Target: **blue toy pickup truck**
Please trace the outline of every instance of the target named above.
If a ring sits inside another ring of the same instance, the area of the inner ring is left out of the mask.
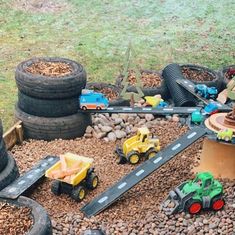
[[[105,109],[108,107],[109,103],[108,99],[101,93],[93,92],[95,91],[91,90],[84,89],[83,88],[82,93],[79,99],[80,103],[80,109],[84,110],[91,109],[96,109],[98,110]]]
[[[195,90],[194,88],[195,93],[200,95],[202,97],[206,99],[216,99],[218,94],[218,89],[217,91],[216,87],[208,87],[204,84],[198,84],[196,85],[195,86]]]

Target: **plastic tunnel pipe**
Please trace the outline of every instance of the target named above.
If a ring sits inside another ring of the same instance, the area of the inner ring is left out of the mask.
[[[185,79],[182,73],[181,68],[178,64],[170,64],[164,68],[163,73],[162,75],[164,79],[169,90],[175,105],[175,106],[184,107],[196,106],[196,101],[192,94],[189,93],[176,82],[177,79]]]

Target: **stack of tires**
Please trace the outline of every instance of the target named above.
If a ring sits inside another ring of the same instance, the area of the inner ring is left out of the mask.
[[[3,133],[2,124],[0,120],[0,191],[11,183],[17,178],[18,178],[19,174],[18,168],[14,159],[11,154],[8,153],[3,139],[2,137]]]
[[[15,114],[17,119],[23,121],[24,133],[25,138],[49,140],[58,139],[72,139],[83,136],[87,126],[91,124],[91,115],[78,112],[79,106],[79,97],[86,84],[86,72],[82,65],[74,61],[67,59],[54,57],[56,58],[37,58],[28,60],[21,63],[17,66],[15,74],[16,83],[18,88],[18,102],[16,106]],[[26,69],[39,61],[58,63],[63,63],[69,65],[72,71],[68,74],[63,76],[49,76],[31,73]]]

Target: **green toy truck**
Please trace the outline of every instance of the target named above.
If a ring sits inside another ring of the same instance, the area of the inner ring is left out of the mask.
[[[196,124],[200,124],[203,120],[204,119],[203,116],[200,111],[197,110],[195,111],[191,114],[191,122]]]
[[[229,129],[225,129],[218,132],[217,137],[218,140],[223,140],[227,142],[231,141],[233,137],[233,130],[228,128]]]
[[[198,173],[195,179],[191,181],[184,182],[180,185],[170,192],[166,199],[161,206],[161,208],[165,213],[169,215],[175,213],[185,211],[189,212],[191,214],[195,214],[199,213],[203,209],[210,209],[216,211],[222,209],[225,203],[223,197],[223,188],[220,182],[214,179],[211,173],[207,172],[202,173]]]

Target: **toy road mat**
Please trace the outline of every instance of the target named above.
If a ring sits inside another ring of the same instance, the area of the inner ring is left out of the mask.
[[[41,178],[44,176],[46,170],[50,168],[53,165],[59,160],[59,158],[55,156],[47,156],[31,169],[28,171],[2,190],[0,192],[0,197],[3,198],[15,199],[28,189]]]

